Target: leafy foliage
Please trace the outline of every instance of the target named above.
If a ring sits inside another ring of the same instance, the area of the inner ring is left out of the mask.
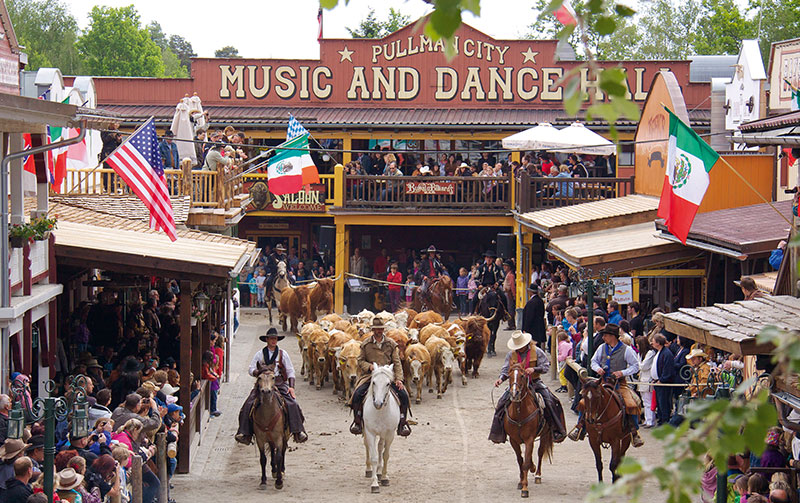
[[[27,70],[36,70],[42,67],[58,67],[65,74],[82,74],[81,60],[75,45],[78,35],[78,27],[77,22],[70,12],[68,6],[59,0],[8,0],[6,4],[17,36],[21,45],[25,46],[25,51],[28,55]]]
[[[763,60],[765,64],[769,61],[771,43],[778,41],[791,39],[800,37],[800,0],[750,0],[748,11],[752,18],[752,22],[754,26],[753,33],[758,38]]]
[[[90,24],[85,33],[79,37],[77,45],[80,54],[83,58],[85,65],[84,72],[95,75],[134,76],[144,76],[159,77],[164,75],[164,65],[159,47],[151,38],[148,30],[141,26],[139,16],[134,6],[116,8],[95,6],[90,13]]]
[[[232,46],[225,46],[215,51],[215,58],[241,58],[238,51],[239,50]]]
[[[366,17],[360,22],[358,27],[354,29],[346,28],[353,38],[381,38],[400,29],[410,22],[409,16],[402,14],[393,8],[390,8],[387,21],[381,21],[376,18],[375,10],[370,8]]]
[[[160,25],[157,21],[153,21],[146,26],[151,38],[161,50],[161,55],[164,66],[164,72],[163,76],[169,78],[185,78],[189,76],[189,72],[191,60],[191,56],[195,56],[192,50],[191,44],[180,36],[174,35],[168,37],[163,31]],[[184,56],[188,64],[178,56],[175,50],[174,46],[178,46],[184,52]]]

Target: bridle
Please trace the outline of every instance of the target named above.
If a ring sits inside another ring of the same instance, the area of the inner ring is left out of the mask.
[[[383,402],[379,407],[375,402],[375,394],[374,379],[371,379],[370,384],[370,393],[372,396],[373,405],[376,409],[380,410],[386,403],[388,399],[390,391],[391,384],[387,384],[386,389],[383,396]]]
[[[526,375],[526,385],[522,387],[522,391],[519,390],[518,377],[521,371],[519,368],[514,368],[511,372],[510,379],[511,383],[509,387],[509,391],[511,402],[520,404],[529,391],[530,377]]]
[[[511,371],[509,378],[511,382],[509,389],[510,401],[506,407],[506,418],[512,424],[519,428],[523,426],[540,414],[541,410],[537,405],[535,400],[531,397],[533,404],[533,411],[526,417],[518,421],[510,417],[507,409],[514,403],[517,414],[521,414],[521,406],[524,399],[530,392],[529,386],[531,377],[525,374],[526,381],[520,392],[518,381],[520,372],[525,373],[518,367],[514,367]],[[539,430],[536,436],[538,437],[544,427],[544,421],[540,421],[539,426]]]
[[[587,424],[595,425],[599,429],[605,426],[612,425],[622,418],[625,409],[623,404],[619,404],[620,408],[619,412],[612,418],[604,423],[601,420],[607,412],[612,401],[616,401],[613,394],[608,392],[609,396],[604,405],[603,409],[598,413],[594,413],[593,403],[597,400],[603,400],[603,396],[607,393],[602,382],[598,379],[595,385],[585,388],[586,394],[583,395],[587,399],[585,402],[585,420]],[[588,396],[593,390],[600,394],[598,398]]]

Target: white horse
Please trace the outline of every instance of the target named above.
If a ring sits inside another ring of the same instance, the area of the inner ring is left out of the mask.
[[[364,400],[363,411],[363,434],[366,451],[366,478],[372,478],[371,489],[372,493],[380,493],[380,485],[388,486],[387,467],[389,457],[390,447],[393,441],[400,418],[400,407],[398,401],[391,392],[391,384],[394,379],[393,365],[375,366],[371,375],[371,384]]]

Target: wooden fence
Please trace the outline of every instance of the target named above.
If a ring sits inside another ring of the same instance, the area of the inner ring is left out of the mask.
[[[517,185],[516,210],[521,213],[533,210],[567,206],[605,199],[621,197],[634,193],[634,177],[626,178],[602,177],[576,178],[532,177],[526,172],[522,172],[515,182]]]

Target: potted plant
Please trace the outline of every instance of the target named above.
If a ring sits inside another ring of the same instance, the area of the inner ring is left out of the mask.
[[[34,230],[33,240],[48,240],[51,231],[57,227],[57,218],[42,217],[32,221],[31,225]]]
[[[34,237],[36,233],[31,223],[24,223],[22,224],[13,224],[9,229],[9,236],[10,246],[13,248],[22,248],[27,241],[31,241]]]

